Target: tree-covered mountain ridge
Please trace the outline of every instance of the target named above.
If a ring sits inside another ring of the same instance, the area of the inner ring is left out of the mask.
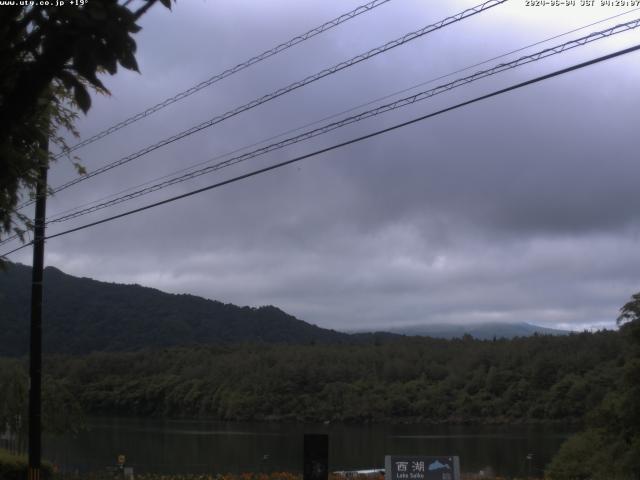
[[[479,339],[510,338],[535,334],[558,334],[566,332],[552,330],[523,323],[506,324],[462,325],[426,325],[405,329],[393,330],[389,333],[345,333],[319,327],[299,319],[274,306],[242,307],[188,294],[173,294],[134,284],[109,283],[67,274],[54,267],[46,267],[44,275],[44,351],[51,353],[84,354],[96,351],[134,351],[143,348],[160,348],[178,346],[247,343],[320,344],[355,344],[385,341],[403,335],[415,335],[448,338],[462,337],[466,332]],[[28,353],[31,267],[10,262],[5,270],[0,272],[0,328],[3,334],[0,338],[0,355],[20,356]]]
[[[82,354],[97,351],[133,351],[141,348],[236,343],[302,343],[337,344],[351,341],[349,335],[332,330],[324,329],[298,319],[273,306],[254,307],[241,307],[187,294],[172,294],[134,284],[109,283],[68,275],[53,267],[47,267],[44,272],[43,325],[43,347],[46,353]],[[4,271],[0,271],[0,313],[0,355],[25,355],[28,351],[31,280],[31,267],[13,263]]]

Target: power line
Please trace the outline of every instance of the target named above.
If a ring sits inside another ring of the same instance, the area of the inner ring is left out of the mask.
[[[51,219],[47,223],[61,222],[114,205],[211,172],[319,135],[348,124],[406,105],[409,100],[414,99],[414,95],[343,120],[283,141],[230,159],[224,162],[192,172],[112,200],[94,206],[97,202],[151,183],[150,181],[78,207],[67,209]],[[586,43],[629,30],[637,27],[640,20],[633,20],[565,43],[495,67],[435,88],[429,91],[415,94],[422,97],[409,103],[426,99],[427,94],[435,95],[456,87],[517,66],[549,56]],[[264,141],[277,138],[287,134],[355,110],[359,108],[413,89],[485,63],[526,49],[615,18],[640,10],[637,8],[546,39],[458,70],[364,104],[272,137]],[[233,154],[264,142],[262,141],[214,158],[183,170],[187,171],[198,166]],[[18,237],[18,235],[13,235],[0,242],[0,246]],[[155,180],[160,180],[182,172],[178,171]],[[74,212],[73,214],[63,215],[67,212]],[[82,208],[92,204],[94,207]]]
[[[29,241],[29,242],[22,245],[1,255],[0,254],[0,258],[4,258],[9,255],[22,249],[33,244],[33,241]]]
[[[54,188],[53,193],[59,192],[76,184],[130,162],[160,148],[224,121],[245,111],[249,110],[309,84],[385,52],[452,24],[506,2],[508,0],[488,0],[483,3],[446,18],[436,23],[406,34],[381,46],[375,48],[300,80],[225,113],[217,116],[138,151]],[[32,199],[17,208],[22,208],[33,203]]]
[[[118,123],[67,149],[55,156],[56,159],[61,157],[90,144],[142,119],[149,116],[174,103],[184,99],[205,88],[217,82],[294,46],[335,27],[392,0],[373,0],[306,32],[295,37],[220,73],[149,108]]]
[[[181,175],[108,201],[51,219],[46,224],[63,222],[72,219],[110,207],[197,177],[256,157],[315,137],[357,122],[413,104],[478,80],[524,65],[565,52],[571,49],[617,34],[634,29],[640,26],[640,18],[557,45],[517,59],[510,62],[500,64],[493,67],[433,88],[360,113],[286,139],[237,156],[213,165]]]
[[[185,198],[273,170],[325,153],[384,134],[469,105],[555,77],[639,50],[640,44],[624,49],[587,61],[518,83],[452,106],[374,132],[300,156],[223,181],[179,195],[100,220],[47,236],[45,240],[51,239],[89,228]],[[0,256],[4,257],[34,243],[30,242]]]
[[[149,108],[122,121],[72,146],[64,149],[52,158],[56,160],[107,136],[152,114],[197,92],[249,67],[330,29],[386,3],[392,0],[373,0],[333,19],[303,34],[296,36],[291,39],[218,74]],[[18,205],[18,210],[35,203],[35,198]],[[19,236],[14,235],[0,242],[1,245]]]
[[[89,202],[63,210],[54,215],[52,220],[58,219],[67,213],[79,210],[150,184],[213,162],[251,148],[304,129],[355,111],[359,109],[410,91],[465,71],[528,49],[533,47],[570,34],[640,10],[639,7],[625,12],[611,16],[553,36],[485,60],[428,80],[358,105],[286,131],[270,137],[216,156],[211,159],[199,162],[190,166],[119,191]],[[1,245],[19,236],[15,235],[0,242]]]

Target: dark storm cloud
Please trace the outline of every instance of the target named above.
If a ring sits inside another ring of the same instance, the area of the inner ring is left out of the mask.
[[[635,152],[637,98],[630,93],[640,79],[631,56],[514,92],[270,173],[115,222],[49,241],[46,261],[70,273],[112,281],[131,282],[242,304],[274,304],[305,320],[336,328],[377,327],[423,322],[514,321],[580,327],[613,323],[619,306],[640,287],[640,240],[636,180],[640,172]],[[574,15],[526,10],[515,0],[292,93],[56,196],[49,208],[51,214],[87,202],[483,60],[615,13],[611,10]],[[143,22],[144,29],[138,40],[142,76],[124,71],[108,81],[114,96],[96,99],[91,113],[78,124],[85,137],[356,5],[360,2],[252,2],[240,2],[179,2],[172,13],[157,8]],[[395,0],[388,5],[202,91],[125,130],[78,152],[90,170],[400,35],[474,5],[469,1],[428,3]],[[629,44],[629,35],[466,86],[406,109],[286,149],[68,224],[49,227],[52,232],[189,190],[397,123]],[[74,176],[69,164],[62,160],[50,174],[54,185]],[[477,67],[438,83],[472,73]],[[15,259],[30,262],[27,252]]]

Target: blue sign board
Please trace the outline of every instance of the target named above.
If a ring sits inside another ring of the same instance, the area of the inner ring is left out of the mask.
[[[385,480],[460,480],[460,476],[459,457],[455,456],[391,456],[387,455],[385,458]]]

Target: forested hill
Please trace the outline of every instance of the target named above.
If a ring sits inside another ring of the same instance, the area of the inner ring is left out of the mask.
[[[44,350],[49,353],[82,354],[98,351],[134,351],[142,348],[247,343],[322,344],[360,344],[383,343],[397,339],[404,335],[415,335],[448,338],[462,337],[466,332],[479,339],[508,338],[538,334],[568,333],[525,324],[441,325],[428,325],[389,332],[362,333],[344,333],[318,327],[298,319],[273,306],[256,308],[236,306],[185,294],[177,295],[142,286],[110,283],[71,276],[51,266],[45,269],[44,314]],[[0,356],[21,356],[28,352],[31,268],[20,264],[9,263],[6,271],[0,272]]]
[[[131,351],[147,347],[158,347],[253,342],[300,344],[338,344],[353,341],[352,337],[346,334],[321,328],[297,319],[273,306],[255,308],[235,306],[190,295],[176,295],[145,287],[102,282],[68,275],[53,267],[47,267],[45,271],[44,316],[43,342],[45,352],[78,354],[100,351]],[[10,263],[6,271],[0,272],[0,355],[18,356],[28,352],[31,267]]]

